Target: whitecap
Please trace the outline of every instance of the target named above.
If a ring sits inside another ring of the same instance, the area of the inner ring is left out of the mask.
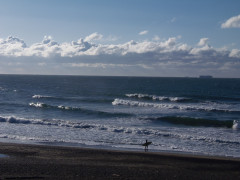
[[[44,103],[41,103],[37,102],[39,103],[29,103],[30,106],[39,107],[43,107],[44,105]]]
[[[203,104],[181,104],[177,104],[161,103],[157,103],[145,102],[128,100],[122,99],[118,99],[117,97],[112,103],[112,105],[118,105],[133,106],[144,107],[148,107],[170,109],[175,109],[193,111],[217,111],[225,113],[229,112],[233,113],[234,112],[238,113],[240,112],[237,108],[236,111],[234,108],[223,105],[217,105],[219,106],[215,107],[216,105],[207,104],[209,105]]]
[[[44,98],[48,98],[52,96],[37,95],[33,95],[32,98],[37,99]]]
[[[156,100],[161,101],[167,101],[176,102],[184,100],[188,100],[188,98],[180,97],[175,97],[159,96],[155,95],[143,94],[139,93],[136,93],[132,94],[125,94],[125,96],[132,98],[137,98],[142,99],[142,98],[155,100],[156,102]]]
[[[234,119],[232,128],[235,129],[240,129],[240,125],[239,121],[235,120]]]

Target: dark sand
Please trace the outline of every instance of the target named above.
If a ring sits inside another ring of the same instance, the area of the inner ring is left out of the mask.
[[[205,179],[240,179],[240,160],[232,158],[206,157],[200,156],[160,153],[142,152],[137,152],[117,151],[92,149],[52,146],[32,145],[14,144],[0,143],[0,154],[8,154],[8,157],[0,158],[0,179],[147,179]]]

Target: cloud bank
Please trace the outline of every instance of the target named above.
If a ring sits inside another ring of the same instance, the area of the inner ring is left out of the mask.
[[[221,28],[240,28],[240,15],[236,16],[230,18],[225,22],[221,24]]]
[[[51,36],[45,36],[41,42],[33,44],[29,46],[23,40],[11,36],[5,39],[0,39],[0,73],[49,74],[69,74],[92,75],[123,75],[146,76],[197,76],[203,74],[209,74],[220,77],[240,77],[240,49],[235,49],[230,50],[226,49],[217,49],[208,44],[208,38],[204,38],[200,39],[196,46],[189,46],[188,44],[180,42],[178,37],[171,37],[162,41],[158,39],[151,41],[131,41],[119,44],[102,44],[94,43],[94,41],[103,40],[104,36],[98,33],[93,33],[86,37],[76,41],[60,43],[54,41]]]

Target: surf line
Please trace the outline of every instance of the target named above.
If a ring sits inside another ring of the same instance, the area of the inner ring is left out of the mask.
[[[153,142],[149,142],[147,139],[146,142],[143,144],[141,145],[146,147],[144,149],[146,153],[148,150],[148,146]]]

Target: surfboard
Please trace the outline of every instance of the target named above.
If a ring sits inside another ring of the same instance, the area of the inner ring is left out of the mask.
[[[147,146],[151,144],[153,142],[147,142],[143,144],[141,145],[143,146]]]

